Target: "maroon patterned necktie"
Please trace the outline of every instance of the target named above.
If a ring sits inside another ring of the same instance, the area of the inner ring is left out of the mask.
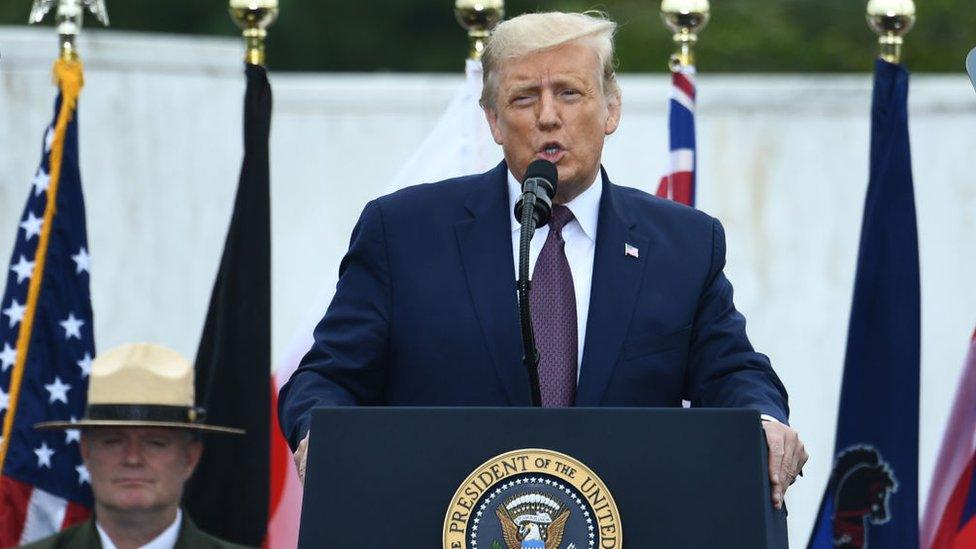
[[[559,407],[570,406],[574,403],[576,390],[578,351],[577,313],[573,279],[565,253],[565,244],[561,232],[564,226],[574,218],[573,214],[566,206],[554,204],[549,224],[550,230],[534,267],[530,297],[532,322],[540,355],[539,370],[542,405],[546,407]]]

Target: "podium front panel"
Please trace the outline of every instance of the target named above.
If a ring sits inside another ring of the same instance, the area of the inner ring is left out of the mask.
[[[765,443],[757,411],[724,409],[506,408],[363,408],[318,408],[313,414],[299,547],[386,547],[431,549],[444,546],[448,512],[460,487],[486,462],[502,454],[535,449],[564,454],[589,468],[606,486],[619,513],[615,525],[622,531],[603,542],[602,548],[628,547],[760,549],[786,547],[785,514],[771,509]],[[502,537],[491,535],[470,549],[510,549]],[[566,539],[557,549],[588,549],[587,540]],[[510,485],[530,478],[498,469],[495,476],[512,473]],[[500,507],[482,505],[486,521]],[[585,515],[597,529],[602,524],[594,513]],[[552,522],[553,514],[546,514],[543,526]],[[518,501],[506,500],[514,510]]]

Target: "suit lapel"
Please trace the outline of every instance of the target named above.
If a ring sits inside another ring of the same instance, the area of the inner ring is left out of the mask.
[[[635,231],[636,223],[632,218],[617,189],[603,172],[604,187],[600,204],[588,319],[576,401],[576,406],[600,406],[631,321],[640,288],[644,269],[651,251],[646,237]],[[626,245],[636,248],[638,257],[626,254]]]
[[[69,546],[86,547],[101,549],[102,547],[101,538],[98,532],[94,515],[93,515],[77,529],[75,534],[68,544]]]
[[[474,184],[465,206],[471,217],[457,223],[455,227],[462,263],[468,286],[487,346],[501,383],[504,387],[510,405],[529,405],[531,401],[528,378],[522,359],[511,235],[511,227],[507,181],[507,166],[503,162]]]
[[[200,547],[213,547],[215,544],[197,528],[195,524],[190,518],[188,513],[184,509],[182,517],[182,524],[175,544],[173,549],[194,549]]]

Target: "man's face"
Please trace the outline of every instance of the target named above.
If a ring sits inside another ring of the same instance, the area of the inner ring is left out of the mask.
[[[605,136],[616,131],[620,115],[620,97],[605,95],[602,84],[602,67],[594,50],[588,45],[577,41],[502,62],[496,75],[495,104],[486,107],[486,114],[495,141],[502,146],[505,158],[512,173],[521,181],[528,165],[540,157],[556,164],[559,178],[557,202],[567,202],[585,190],[594,180],[598,172]]]
[[[84,462],[90,474],[92,489],[98,504],[114,511],[157,511],[178,506],[185,481],[190,477],[201,455],[203,443],[192,439],[187,431],[164,428],[99,428],[84,431],[81,440],[81,451]]]

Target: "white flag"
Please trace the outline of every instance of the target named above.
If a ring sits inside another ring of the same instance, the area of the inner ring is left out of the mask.
[[[493,140],[479,101],[482,90],[482,67],[480,61],[468,60],[466,64],[466,79],[429,135],[396,174],[387,189],[391,193],[407,186],[438,181],[454,177],[487,171],[502,159],[501,149]],[[276,361],[275,380],[279,389],[290,378],[313,343],[313,330],[325,312],[334,294],[334,287],[327,285],[321,289],[310,310],[305,314],[284,355]],[[297,534],[297,512],[300,508],[302,492],[293,463],[290,463],[281,504],[269,523],[269,537],[276,547],[292,547]],[[341,258],[334,259],[337,266]]]

